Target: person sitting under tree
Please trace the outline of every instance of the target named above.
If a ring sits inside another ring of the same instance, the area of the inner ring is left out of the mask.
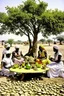
[[[2,53],[2,59],[6,56],[6,52],[10,50],[10,44],[6,43],[4,47],[5,47],[5,48]]]
[[[41,45],[39,46],[38,57],[40,59],[46,59],[47,57],[47,53],[43,45]]]
[[[2,69],[0,74],[8,77],[13,75],[15,74],[9,71],[11,70],[9,70],[14,64],[11,58],[11,52],[10,51],[6,51],[6,52],[5,56],[6,55],[2,60],[1,65],[1,69]]]
[[[46,66],[46,64],[50,64],[51,62],[47,57],[47,52],[43,45],[40,45],[39,47],[38,56],[38,60],[42,62],[42,64]]]
[[[63,63],[61,59],[62,55],[59,51],[59,50],[58,46],[53,46],[53,50],[55,54],[54,53],[54,58],[51,58],[52,61],[50,65],[49,63],[47,66],[49,69],[48,73],[47,71],[47,76],[51,78],[62,76],[60,77],[64,77],[64,67]]]
[[[24,60],[23,55],[21,50],[20,52],[19,46],[15,46],[15,51],[12,52],[12,59],[15,64],[22,64],[22,63]]]

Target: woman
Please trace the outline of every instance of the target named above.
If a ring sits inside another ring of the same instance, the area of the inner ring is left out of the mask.
[[[42,44],[41,46],[40,44],[38,54],[38,59],[42,61],[42,64],[47,65],[45,64],[50,64],[51,62],[47,57],[47,52]]]
[[[43,59],[47,58],[47,53],[43,45],[41,45],[39,46],[38,57],[39,59]]]
[[[58,46],[54,46],[53,49],[54,53],[55,52],[54,56],[53,61],[52,63],[47,65],[47,66],[49,69],[49,71],[47,73],[48,77],[52,78],[57,77],[59,76],[64,77],[64,72],[63,74],[64,68],[64,66],[62,61],[61,60],[62,55],[59,51],[59,50]]]
[[[13,65],[13,62],[11,58],[11,52],[10,51],[6,51],[6,55],[3,59],[1,65],[2,70],[1,71],[1,75],[8,76],[10,76],[14,74],[15,73],[10,72],[9,67],[10,69]]]
[[[19,49],[19,46],[15,46],[15,50],[12,54],[12,58],[14,63],[17,64],[22,64],[22,63],[24,60],[22,53]]]
[[[6,43],[8,44],[5,44],[4,48],[5,46],[5,48],[2,53],[2,59],[6,56],[6,52],[10,50],[10,44]]]

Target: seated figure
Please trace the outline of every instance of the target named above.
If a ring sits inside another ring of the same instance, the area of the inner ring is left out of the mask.
[[[1,66],[1,70],[2,68],[1,73],[1,75],[8,76],[13,75],[12,71],[11,73],[9,69],[10,68],[13,66],[13,62],[11,58],[11,52],[10,51],[6,51],[6,56],[2,59]]]
[[[43,45],[41,45],[39,46],[38,57],[39,59],[43,59],[47,58],[47,53]]]
[[[40,44],[38,54],[38,59],[43,62],[41,63],[45,65],[47,64],[50,64],[51,62],[47,57],[47,52],[42,44],[41,46]]]
[[[6,52],[10,50],[10,44],[6,43],[4,47],[5,47],[2,53],[2,59],[6,56]]]
[[[54,53],[54,58],[52,58],[52,60],[51,64],[49,64],[46,66],[50,69],[49,70],[47,73],[48,77],[52,78],[62,76],[60,77],[64,77],[64,67],[63,63],[61,59],[62,55],[59,51],[59,50],[58,46],[53,46],[53,50],[55,54]]]
[[[15,64],[20,64],[21,65],[23,63],[24,59],[21,51],[20,51],[18,46],[15,46],[15,51],[12,52],[12,59]]]

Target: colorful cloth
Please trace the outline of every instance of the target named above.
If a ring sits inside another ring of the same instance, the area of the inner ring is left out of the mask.
[[[38,54],[38,58],[42,58],[42,59],[47,57],[47,53],[43,45],[38,46],[42,49],[40,50],[39,48]]]
[[[23,64],[21,63],[25,60],[24,59],[22,56],[22,52],[19,51],[18,53],[14,51],[12,54],[12,58],[15,64]]]

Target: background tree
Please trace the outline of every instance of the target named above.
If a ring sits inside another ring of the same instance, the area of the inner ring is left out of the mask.
[[[64,36],[62,35],[58,36],[57,35],[57,39],[60,43],[61,46],[62,44],[62,43],[64,40]]]
[[[22,44],[22,41],[21,40],[17,40],[16,43],[17,44]]]
[[[47,38],[47,42],[49,45],[50,46],[53,41],[54,40],[48,39]]]
[[[6,32],[11,32],[15,34],[20,34],[22,36],[23,34],[27,36],[28,37],[29,45],[29,50],[32,48],[31,53],[35,53],[36,55],[37,49],[37,43],[38,35],[41,31],[43,35],[43,36],[47,36],[53,34],[57,34],[63,31],[64,29],[64,21],[63,23],[64,17],[64,12],[63,12],[56,10],[54,11],[50,10],[46,10],[48,4],[42,1],[38,0],[39,1],[38,3],[34,0],[28,0],[24,2],[23,3],[23,4],[17,7],[11,7],[13,8],[7,7],[6,10],[7,8],[7,12],[6,16],[7,16],[4,21],[6,22],[2,22],[3,24],[4,26],[5,24],[5,29],[6,27],[8,31]],[[31,41],[31,35],[33,39],[33,44]],[[29,51],[27,52],[29,53]]]
[[[43,43],[45,43],[46,42],[45,38],[43,39],[38,40],[41,41]]]
[[[10,45],[11,47],[14,42],[14,40],[12,39],[8,39],[7,43],[11,44]]]

